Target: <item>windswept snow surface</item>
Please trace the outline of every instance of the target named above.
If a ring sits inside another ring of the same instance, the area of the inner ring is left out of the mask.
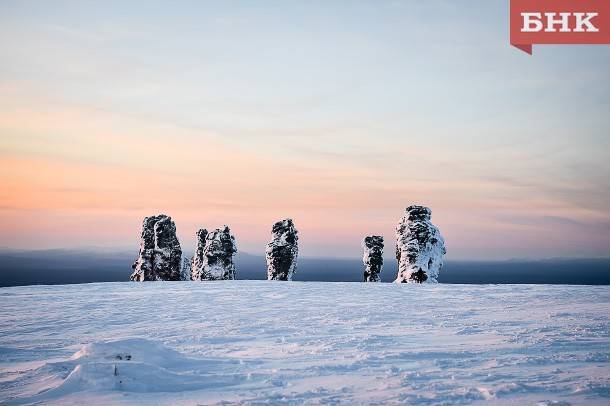
[[[418,404],[445,405],[493,402],[503,404],[610,404],[610,287],[523,285],[441,285],[242,281],[203,282],[102,283],[79,285],[0,288],[0,403],[15,404],[209,404],[225,402],[288,404]]]

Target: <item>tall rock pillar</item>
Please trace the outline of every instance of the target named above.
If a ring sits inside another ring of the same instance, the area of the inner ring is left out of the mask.
[[[275,223],[272,228],[272,237],[266,248],[267,274],[269,280],[275,280],[290,281],[296,271],[298,252],[298,233],[291,219],[285,219]]]
[[[443,257],[446,252],[444,240],[437,227],[431,223],[431,210],[423,206],[414,205],[407,207],[405,214],[400,220],[396,228],[396,256],[398,263],[398,271],[395,283],[438,283],[437,279],[443,264]]]
[[[159,280],[176,281],[181,279],[181,262],[182,252],[181,247],[176,235],[176,227],[170,216],[162,215],[146,217],[143,222],[141,235],[139,256],[132,266],[133,272],[130,278],[133,281],[154,281]]]
[[[204,229],[199,230],[197,234],[197,248],[193,259],[192,272],[192,279],[201,281],[206,280],[229,280],[236,279],[236,271],[234,261],[234,257],[237,252],[237,248],[234,236],[231,233],[229,227],[225,225],[224,227],[208,232]]]
[[[365,267],[364,274],[364,282],[380,282],[381,280],[380,276],[383,266],[383,256],[384,240],[382,236],[368,236],[363,239],[362,245],[364,250],[363,257],[363,262]]]

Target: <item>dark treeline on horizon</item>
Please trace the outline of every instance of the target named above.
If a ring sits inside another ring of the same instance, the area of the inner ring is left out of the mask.
[[[47,251],[0,251],[0,286],[11,286],[41,284],[59,284],[128,281],[134,256],[124,252],[118,254],[70,250],[49,250]],[[458,284],[569,284],[610,285],[610,258],[600,259],[563,259],[492,261],[446,261],[439,278],[439,283]],[[299,258],[294,281],[360,282],[363,277],[363,263],[357,259]],[[237,279],[266,280],[266,266],[264,257],[242,253],[237,255]],[[395,260],[386,260],[381,276],[383,282],[392,282],[396,275],[397,266]]]

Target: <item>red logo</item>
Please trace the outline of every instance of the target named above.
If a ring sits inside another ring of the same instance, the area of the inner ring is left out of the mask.
[[[610,0],[510,0],[510,44],[530,54],[534,44],[610,44]]]

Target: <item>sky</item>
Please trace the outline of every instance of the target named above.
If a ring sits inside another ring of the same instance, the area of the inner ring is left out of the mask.
[[[447,259],[490,259],[610,256],[610,46],[535,46],[532,57],[508,45],[508,1],[172,1],[0,1],[0,247],[27,249],[82,247],[128,247],[137,252],[142,217],[165,212],[175,220],[182,249],[193,250],[196,229],[230,225],[241,251],[263,255],[273,222],[290,216],[300,232],[300,256],[360,257],[362,237],[376,233],[386,238],[386,257],[394,254],[394,227],[409,204],[430,206],[433,220],[446,239]]]

